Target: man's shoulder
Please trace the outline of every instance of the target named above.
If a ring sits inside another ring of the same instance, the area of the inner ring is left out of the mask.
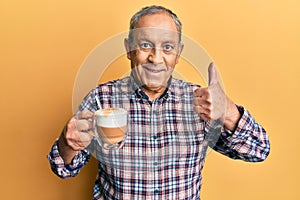
[[[124,77],[124,78],[113,80],[108,81],[103,83],[100,83],[96,88],[101,90],[105,88],[115,88],[125,86],[127,86],[130,80],[130,78],[128,77]]]
[[[181,97],[185,96],[189,98],[192,96],[193,96],[194,92],[196,89],[201,87],[200,85],[185,81],[180,79],[172,78],[172,80],[169,89],[170,93],[176,97]]]
[[[184,90],[193,90],[197,88],[202,87],[198,84],[197,84],[185,81],[181,79],[172,78],[171,87],[173,87],[177,89]]]

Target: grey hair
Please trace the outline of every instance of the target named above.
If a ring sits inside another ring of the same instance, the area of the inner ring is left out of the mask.
[[[181,40],[182,30],[182,24],[181,22],[175,13],[168,9],[162,6],[152,5],[153,6],[148,6],[143,8],[139,11],[133,15],[130,21],[130,25],[129,29],[130,29],[128,38],[130,43],[133,41],[133,30],[134,30],[136,25],[141,17],[147,15],[155,14],[164,12],[165,13],[169,15],[173,20],[177,28],[177,30],[179,34],[179,44]]]

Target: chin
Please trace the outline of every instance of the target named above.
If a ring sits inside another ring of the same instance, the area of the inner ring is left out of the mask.
[[[155,83],[151,82],[153,83],[148,83],[144,85],[144,87],[152,91],[156,91],[166,88],[166,84],[164,83],[157,83],[157,82]]]

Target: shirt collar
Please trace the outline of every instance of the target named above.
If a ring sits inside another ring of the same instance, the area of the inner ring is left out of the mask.
[[[147,95],[141,88],[138,84],[131,72],[130,77],[130,83],[132,91],[132,93],[136,94],[138,98],[139,97],[147,100],[149,100],[149,97]],[[172,93],[172,89],[169,88],[172,87],[172,80],[173,80],[172,76],[171,76],[168,81],[167,87],[163,94],[158,98],[161,99],[167,99],[170,93]]]

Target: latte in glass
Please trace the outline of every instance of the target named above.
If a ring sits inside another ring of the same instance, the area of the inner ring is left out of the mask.
[[[99,137],[104,146],[109,147],[109,145],[111,145],[117,148],[124,139],[126,135],[127,123],[127,111],[121,108],[105,108],[107,109],[102,109],[95,112],[94,114],[95,118],[96,130]]]

